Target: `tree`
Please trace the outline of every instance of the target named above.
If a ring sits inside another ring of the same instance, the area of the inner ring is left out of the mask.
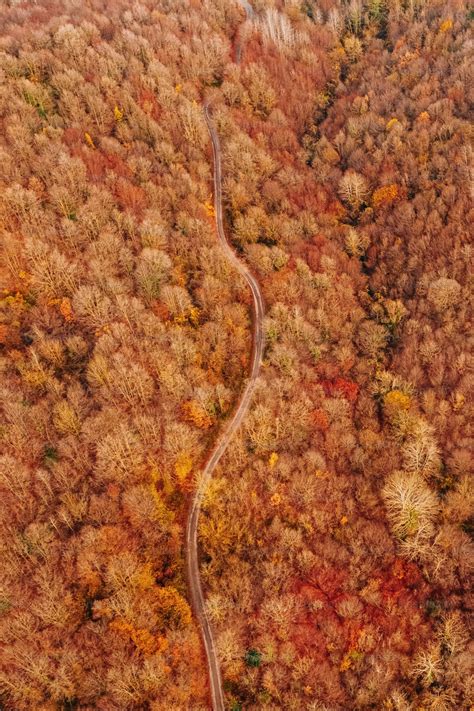
[[[245,662],[248,667],[260,667],[262,657],[261,653],[254,649],[251,649],[246,652],[245,657]]]
[[[383,488],[383,496],[394,534],[400,540],[405,543],[408,550],[414,557],[423,551],[423,547],[430,541],[434,534],[434,521],[439,512],[439,504],[435,495],[418,474],[398,471],[389,476]]]
[[[443,312],[452,307],[458,304],[461,297],[461,286],[456,280],[442,277],[431,283],[428,292],[428,298],[437,312]]]
[[[344,174],[339,183],[339,193],[352,210],[358,210],[365,201],[368,196],[369,192],[366,180],[362,175],[353,171],[349,171]]]
[[[162,284],[168,280],[172,264],[170,259],[166,253],[160,250],[148,247],[143,249],[138,259],[137,272],[137,280],[139,285],[145,296],[151,299],[158,299]]]

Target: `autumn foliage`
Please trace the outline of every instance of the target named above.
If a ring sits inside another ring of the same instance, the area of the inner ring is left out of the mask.
[[[472,363],[470,351],[470,148],[468,35],[473,14],[463,0],[412,2],[251,2],[255,13],[246,20],[240,4],[154,1],[3,3],[1,8],[0,169],[0,348],[2,421],[0,428],[0,707],[6,711],[65,709],[200,711],[210,708],[206,661],[188,598],[184,561],[186,515],[204,462],[243,391],[252,348],[251,294],[217,244],[211,151],[201,105],[208,101],[222,146],[222,190],[225,228],[230,241],[261,284],[265,301],[265,352],[252,406],[205,492],[199,531],[202,583],[219,657],[228,709],[389,710],[464,711],[472,701],[469,630],[473,530],[470,437]]]

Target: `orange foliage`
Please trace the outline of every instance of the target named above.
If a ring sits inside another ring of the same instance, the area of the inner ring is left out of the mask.
[[[152,308],[153,312],[160,320],[164,321],[168,321],[171,316],[169,308],[163,303],[158,301],[153,301]]]
[[[141,107],[145,113],[149,114],[154,120],[158,120],[160,116],[160,109],[158,104],[156,98],[155,94],[151,91],[144,89],[139,94],[138,102]]]
[[[153,572],[153,568],[151,563],[147,563],[140,571],[136,577],[135,577],[134,581],[138,588],[145,590],[151,589],[155,583],[155,577]]]
[[[128,210],[137,215],[140,215],[146,206],[146,197],[143,189],[142,188],[131,183],[124,179],[118,181],[115,190],[118,202],[123,209]]]
[[[383,186],[375,190],[372,196],[372,203],[374,208],[377,208],[383,205],[388,205],[392,203],[399,198],[399,189],[398,185],[394,184]]]
[[[399,390],[392,390],[385,395],[383,401],[384,401],[384,405],[387,411],[394,414],[397,412],[404,410],[409,410],[411,403],[410,397],[406,394]]]
[[[74,317],[70,300],[67,296],[62,298],[53,298],[48,300],[48,306],[57,306],[59,311],[59,312],[66,322],[73,321]]]
[[[207,216],[213,218],[215,217],[215,209],[213,204],[210,198],[204,202],[204,208]]]
[[[452,29],[453,25],[453,20],[449,18],[445,20],[440,24],[440,26],[439,31],[443,33],[444,33]]]
[[[174,267],[172,271],[173,281],[178,285],[182,287],[186,286],[186,276],[184,268],[182,264],[178,262]]]
[[[108,485],[106,490],[108,495],[113,499],[117,500],[120,495],[120,488],[116,483],[112,483]]]
[[[102,582],[100,574],[96,571],[89,568],[84,570],[81,574],[78,579],[80,584],[82,588],[88,595],[92,596],[96,595],[99,590],[101,586]]]
[[[354,403],[357,398],[359,389],[357,383],[343,378],[337,378],[333,381],[326,380],[321,383],[326,393],[331,396],[339,395],[343,395],[349,402]]]
[[[272,452],[268,460],[268,464],[271,469],[273,469],[277,463],[279,458],[278,454],[276,452]]]
[[[65,298],[61,299],[59,306],[59,310],[65,321],[69,322],[73,320],[74,316],[73,315],[71,303],[69,298],[65,297]]]
[[[313,423],[316,429],[324,432],[328,430],[329,426],[329,420],[327,415],[325,411],[321,409],[315,409],[312,413],[312,417]]]
[[[166,620],[179,626],[185,626],[190,624],[192,618],[190,606],[182,596],[178,592],[174,587],[164,587],[162,588],[157,588],[155,592],[158,604],[161,614]]]
[[[168,644],[167,639],[159,635],[154,635],[145,628],[136,628],[131,624],[121,618],[117,618],[110,623],[109,627],[130,638],[140,652],[147,656],[162,652],[167,648]]]
[[[207,412],[201,404],[193,400],[191,400],[183,404],[181,408],[184,420],[191,423],[197,427],[205,430],[210,428],[214,424],[214,420]]]
[[[282,501],[282,499],[281,494],[280,494],[277,492],[273,494],[270,500],[271,505],[274,506],[279,506]]]
[[[88,132],[85,132],[84,134],[84,138],[88,146],[94,149],[96,148],[95,144],[91,136]]]
[[[175,464],[175,472],[177,477],[179,481],[183,481],[188,475],[192,469],[192,460],[188,453],[183,452],[178,455]]]
[[[178,314],[174,317],[173,322],[179,325],[183,325],[189,323],[194,326],[197,326],[199,323],[200,312],[198,308],[193,306],[183,312]]]

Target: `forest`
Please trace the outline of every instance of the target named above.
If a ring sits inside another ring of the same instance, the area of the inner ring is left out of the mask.
[[[472,316],[472,7],[464,0],[252,0],[251,6],[230,0],[6,0],[0,4],[0,633],[0,710],[14,711],[214,711],[200,618],[193,607],[186,567],[186,527],[203,468],[241,400],[251,370],[255,325],[251,289],[219,244],[216,231],[215,161],[203,107],[209,105],[222,150],[222,202],[226,239],[259,284],[265,305],[265,348],[248,412],[223,454],[204,493],[198,531],[200,577],[217,654],[226,711],[473,711],[473,645]]]

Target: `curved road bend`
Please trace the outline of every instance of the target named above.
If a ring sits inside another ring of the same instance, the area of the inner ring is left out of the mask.
[[[214,470],[233,436],[247,413],[259,374],[264,345],[264,332],[263,328],[264,308],[263,299],[258,283],[246,265],[240,261],[226,240],[223,223],[221,154],[219,138],[209,112],[209,107],[205,104],[204,113],[212,144],[214,164],[214,202],[217,232],[220,245],[229,261],[244,278],[250,287],[253,299],[253,340],[251,369],[246,385],[236,409],[233,415],[220,436],[204,469],[188,516],[186,536],[186,568],[193,610],[200,626],[208,664],[212,706],[214,711],[224,711],[224,697],[219,662],[211,627],[205,608],[205,604],[199,570],[197,535],[198,523],[203,497]]]

